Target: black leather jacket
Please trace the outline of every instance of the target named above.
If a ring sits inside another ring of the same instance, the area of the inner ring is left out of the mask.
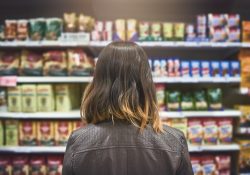
[[[134,126],[130,124],[118,121],[113,124],[112,121],[108,121],[94,125],[91,124],[84,128],[79,129],[73,132],[69,139],[64,159],[63,170],[63,175],[193,175],[193,173],[191,165],[186,141],[183,133],[176,129],[164,125],[165,132],[162,134],[156,134],[149,125],[142,133]]]

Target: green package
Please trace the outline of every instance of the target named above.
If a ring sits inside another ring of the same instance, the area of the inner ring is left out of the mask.
[[[22,111],[21,92],[22,94],[21,90],[21,86],[19,85],[15,87],[10,87],[7,89],[8,95],[8,111],[11,112],[20,112]]]
[[[219,88],[215,88],[213,89],[208,89],[208,99],[209,109],[212,110],[221,110],[222,108],[222,90]]]
[[[41,18],[37,18],[39,19],[31,19],[29,22],[30,25],[29,26],[30,39],[34,41],[39,41],[43,39],[45,34],[46,26],[45,19]]]
[[[63,27],[62,20],[59,18],[51,18],[46,20],[46,39],[49,40],[58,40],[58,39],[61,35]]]
[[[183,23],[176,23],[174,26],[174,39],[177,41],[183,41],[184,40],[185,32],[185,24]]]
[[[173,39],[173,23],[163,23],[163,40],[166,41],[172,41]]]
[[[176,111],[180,109],[180,99],[181,95],[179,91],[168,91],[170,92],[166,92],[167,100],[167,107],[169,111]]]
[[[4,139],[3,127],[3,123],[4,122],[0,121],[0,146],[3,146],[4,143],[2,142],[4,142],[3,137]]]
[[[22,85],[22,112],[37,112],[37,95],[36,90],[37,92],[36,85],[32,84],[24,84],[26,85]]]
[[[207,110],[208,106],[207,101],[206,92],[203,90],[198,91],[194,92],[194,93],[195,109],[198,110]]]
[[[18,144],[18,121],[16,120],[6,120],[5,123],[5,140],[6,138],[5,142],[7,146],[17,146]]]
[[[181,101],[181,109],[184,111],[193,110],[194,108],[194,102],[193,98],[192,93],[188,92],[184,93],[183,93]]]

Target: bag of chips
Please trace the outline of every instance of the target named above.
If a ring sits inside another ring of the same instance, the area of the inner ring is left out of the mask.
[[[18,53],[2,53],[4,52],[0,53],[0,76],[5,75],[18,75],[19,66],[20,58],[20,57]]]
[[[41,18],[37,18],[39,19],[31,19],[29,22],[30,30],[29,28],[30,39],[34,41],[39,41],[43,39],[45,35],[46,25],[45,19]]]
[[[62,22],[63,21],[59,18],[49,18],[51,19],[46,19],[46,35],[45,35],[47,40],[58,40],[58,39],[61,35],[63,27]]]
[[[191,92],[186,92],[182,94],[181,103],[181,108],[183,111],[187,111],[195,109],[194,108],[194,101],[193,96]]]
[[[180,110],[180,107],[181,95],[179,91],[168,91],[170,92],[166,92],[167,100],[167,107],[169,111],[176,111]]]
[[[195,91],[194,93],[195,109],[200,111],[203,110],[207,110],[208,106],[207,101],[206,92],[203,90],[199,90],[201,91]]]
[[[223,106],[222,105],[222,90],[220,88],[217,88],[213,89],[208,89],[208,99],[209,109],[212,110],[221,110]]]
[[[76,32],[76,26],[77,18],[75,13],[64,13],[64,32]]]

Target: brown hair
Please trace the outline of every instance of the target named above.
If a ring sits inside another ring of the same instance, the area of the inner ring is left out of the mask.
[[[81,106],[81,113],[82,119],[88,121],[86,122],[95,124],[99,122],[112,119],[112,120],[117,119],[128,121],[137,127],[142,131],[148,124],[152,125],[153,129],[158,133],[163,131],[161,122],[158,111],[155,89],[147,55],[141,47],[134,43],[130,42],[113,42],[104,48],[99,55],[94,74],[93,82],[88,85],[84,93]]]

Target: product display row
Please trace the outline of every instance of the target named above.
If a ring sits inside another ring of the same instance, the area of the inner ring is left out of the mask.
[[[66,146],[69,137],[72,131],[76,130],[78,128],[83,127],[83,123],[79,120],[62,120],[58,121],[44,120],[25,120],[21,121],[15,120],[0,120],[0,146],[6,145],[7,146],[62,146]]]

